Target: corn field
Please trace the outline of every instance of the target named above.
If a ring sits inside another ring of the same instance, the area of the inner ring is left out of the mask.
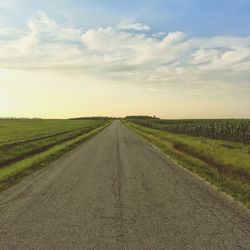
[[[171,120],[149,119],[133,119],[132,121],[141,125],[149,127],[163,130],[175,133],[201,137],[205,137],[209,138],[226,140],[248,144],[250,144],[250,119],[222,119],[210,120],[206,119],[202,120]]]

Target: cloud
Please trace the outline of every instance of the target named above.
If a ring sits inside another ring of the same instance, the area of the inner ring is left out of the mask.
[[[10,6],[14,5],[15,1],[16,0],[0,0],[0,6]]]
[[[178,31],[177,32],[173,32],[169,33],[166,37],[165,36],[161,43],[161,46],[165,46],[167,47],[172,44],[181,40],[184,36],[184,34],[182,32]]]
[[[133,24],[129,24],[123,25],[119,28],[123,30],[134,31],[132,30],[137,31],[150,31],[150,27],[148,25],[141,23],[131,23]]]
[[[71,27],[59,24],[42,12],[39,12],[27,21],[27,30],[16,30],[6,27],[0,30],[0,68],[37,69],[64,70],[76,70],[83,74],[93,76],[102,79],[114,80],[122,82],[132,82],[140,84],[150,84],[156,87],[177,86],[198,87],[210,85],[221,86],[233,84],[249,86],[250,64],[250,37],[230,37],[220,36],[204,38],[194,37],[187,37],[182,31],[177,31],[166,34],[162,32],[155,33],[151,32],[150,27],[142,23],[129,24],[113,27],[102,27],[84,30],[79,27]]]
[[[196,50],[192,55],[192,59],[189,61],[194,64],[208,63],[214,61],[219,60],[221,53],[216,49],[198,49],[200,50]]]

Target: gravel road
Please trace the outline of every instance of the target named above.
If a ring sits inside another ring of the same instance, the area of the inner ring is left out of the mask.
[[[152,250],[165,249],[250,249],[250,213],[230,198],[216,190],[204,181],[173,163],[158,150],[126,128],[119,121],[115,121],[107,128],[97,135],[55,162],[48,168],[38,171],[24,179],[19,183],[0,194],[0,249],[136,249],[148,249]]]

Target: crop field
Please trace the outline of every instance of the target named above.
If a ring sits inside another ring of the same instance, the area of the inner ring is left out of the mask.
[[[207,137],[195,136],[169,132],[170,131],[157,126],[160,124],[164,124],[164,122],[151,120],[137,120],[134,122],[128,122],[127,126],[160,148],[164,152],[185,167],[194,172],[200,175],[223,190],[244,203],[250,208],[250,144],[229,141],[229,137],[226,136],[228,140],[214,139],[209,138],[211,135]],[[180,125],[185,129],[185,122],[181,120]],[[198,125],[193,121],[189,121],[195,126]],[[173,121],[173,124],[178,124],[178,121]],[[199,125],[203,121],[198,121]],[[205,120],[204,124],[207,124]],[[219,121],[213,121],[216,123]]]
[[[0,120],[0,176],[5,176],[5,173],[10,171],[12,165],[19,164],[19,162],[26,161],[31,158],[44,152],[46,152],[50,149],[58,145],[64,149],[64,145],[68,145],[67,142],[73,141],[88,133],[105,125],[109,121],[97,120],[42,120],[16,119],[12,120]]]
[[[250,144],[250,119],[215,119],[193,120],[171,120],[149,119],[133,119],[132,121],[141,125],[162,130],[178,134],[182,134],[200,137],[204,137],[209,138],[226,140],[243,143]]]
[[[0,120],[0,147],[4,145],[9,145],[15,143],[24,142],[28,140],[40,139],[44,137],[52,136],[56,134],[70,132],[84,129],[89,128],[93,126],[97,126],[104,122],[100,120],[41,120],[20,119],[6,120],[2,119],[4,120]]]
[[[27,156],[35,154],[45,150],[50,147],[74,138],[95,128],[103,124],[103,121],[97,120],[28,120],[0,120],[0,167],[4,166],[21,159]]]

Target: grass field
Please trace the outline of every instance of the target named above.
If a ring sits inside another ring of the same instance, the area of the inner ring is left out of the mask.
[[[7,186],[15,180],[18,175],[25,170],[29,169],[26,174],[33,171],[28,168],[32,167],[35,168],[36,164],[40,166],[46,162],[46,164],[71,148],[97,132],[109,123],[108,121],[98,120],[0,120],[0,189]]]
[[[250,145],[222,140],[218,140],[202,137],[196,137],[171,133],[157,129],[154,129],[130,122],[128,122],[126,126],[133,130],[158,147],[164,152],[177,161],[181,165],[198,174],[217,186],[222,190],[244,203],[248,207],[250,207]]]

